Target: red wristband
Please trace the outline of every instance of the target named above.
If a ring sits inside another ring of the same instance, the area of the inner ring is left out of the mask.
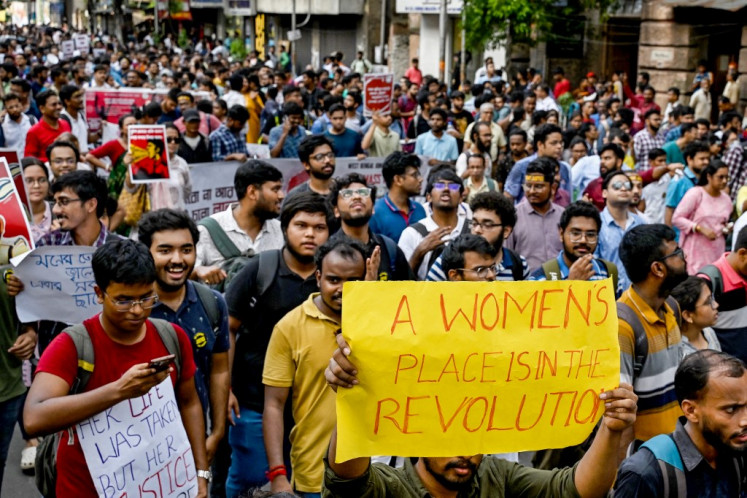
[[[270,469],[270,470],[265,472],[266,477],[271,483],[277,477],[281,475],[287,476],[287,471],[285,465],[280,465]]]

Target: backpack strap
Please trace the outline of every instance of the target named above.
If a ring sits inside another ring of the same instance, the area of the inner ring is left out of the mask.
[[[396,266],[397,246],[395,242],[390,238],[386,236],[382,235],[378,235],[374,237],[377,237],[384,241],[384,246],[382,249],[387,251],[389,260],[390,274],[390,279],[395,274]]]
[[[544,273],[546,279],[552,281],[562,280],[562,276],[559,264],[556,257],[542,264],[542,269]]]
[[[605,265],[608,275],[612,277],[613,281],[614,289],[615,294],[617,291],[619,279],[619,275],[617,267],[614,263],[600,258],[599,260]]]
[[[258,270],[256,284],[257,294],[257,298],[261,297],[269,288],[272,284],[276,276],[280,258],[280,250],[262,251],[256,256],[259,258],[258,263]]]
[[[177,333],[173,325],[165,320],[150,318],[150,320],[155,327],[163,343],[166,347],[170,354],[174,354],[175,356],[174,362],[176,367],[177,379],[180,379],[181,369],[181,350],[178,339]]]
[[[424,224],[420,222],[413,223],[415,224],[409,225],[419,233],[422,237],[426,237],[429,233],[427,229]]]
[[[657,460],[662,474],[663,482],[663,498],[674,496],[683,498],[687,496],[687,485],[684,467],[679,450],[672,436],[668,434],[662,434],[648,440],[640,447],[645,448],[651,452]]]
[[[206,228],[213,242],[218,250],[225,259],[228,259],[240,256],[241,252],[230,239],[217,221],[211,217],[205,217],[198,223]]]
[[[709,264],[700,269],[698,273],[707,276],[709,279],[711,284],[710,286],[715,299],[719,298],[723,292],[723,279],[720,271],[715,265]]]
[[[89,334],[84,324],[77,324],[64,329],[63,332],[69,335],[73,341],[77,352],[77,374],[73,384],[70,390],[70,394],[76,394],[82,392],[85,388],[94,370],[94,352],[92,342]]]
[[[513,250],[506,248],[504,248],[506,252],[509,256],[511,260],[512,264],[511,268],[512,274],[514,281],[520,281],[524,280],[523,264],[522,263],[521,256]]]
[[[618,318],[629,324],[633,330],[634,334],[633,374],[634,379],[640,375],[647,359],[648,351],[648,339],[643,326],[638,316],[632,308],[623,302],[616,301]]]
[[[196,281],[192,281],[200,301],[210,321],[214,334],[217,335],[221,326],[221,314],[213,292],[208,286]]]

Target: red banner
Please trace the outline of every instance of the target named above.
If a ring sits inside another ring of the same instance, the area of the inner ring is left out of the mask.
[[[383,114],[387,114],[391,112],[391,104],[393,92],[394,75],[390,73],[384,74],[364,74],[364,116],[370,117],[373,113],[378,111]]]
[[[4,158],[0,158],[0,264],[6,264],[8,259],[19,255],[34,249],[34,243],[27,217],[7,163]]]

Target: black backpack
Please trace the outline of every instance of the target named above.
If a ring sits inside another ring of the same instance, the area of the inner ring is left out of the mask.
[[[447,244],[442,244],[442,245],[432,250],[428,259],[426,272],[428,271],[444,250]],[[418,232],[424,239],[430,233],[422,222],[416,222],[410,226]],[[459,236],[470,233],[470,223],[466,219],[463,224],[462,229],[459,234]]]

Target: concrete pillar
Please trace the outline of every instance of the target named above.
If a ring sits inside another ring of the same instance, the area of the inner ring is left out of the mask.
[[[645,71],[651,75],[650,83],[657,92],[656,101],[663,109],[666,104],[666,92],[669,87],[678,87],[682,92],[683,101],[689,100],[690,83],[694,75],[697,60],[703,57],[707,47],[697,43],[693,26],[674,22],[674,9],[658,0],[645,0],[643,5],[638,64],[638,72]]]
[[[389,32],[388,66],[397,79],[406,72],[409,66],[410,54],[410,29],[408,15],[396,14],[392,16]]]

